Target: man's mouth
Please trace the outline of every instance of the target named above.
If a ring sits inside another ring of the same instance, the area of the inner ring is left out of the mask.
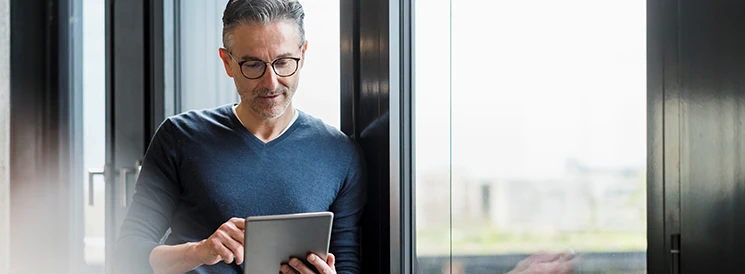
[[[277,102],[281,99],[278,98],[284,93],[277,93],[275,94],[261,95],[256,99],[267,102]]]

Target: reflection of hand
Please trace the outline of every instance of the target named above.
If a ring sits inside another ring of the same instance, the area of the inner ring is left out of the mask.
[[[515,268],[507,274],[568,274],[573,272],[574,268],[574,255],[570,254],[534,254],[519,262]]]
[[[201,262],[206,265],[213,265],[221,261],[230,264],[235,260],[237,264],[242,264],[243,260],[244,231],[245,219],[239,218],[233,218],[222,224],[209,238],[198,243],[196,250]]]
[[[321,258],[314,254],[308,255],[307,260],[317,269],[319,273],[326,274],[336,274],[335,265],[335,256],[329,252],[327,261],[324,262]],[[289,265],[282,265],[279,271],[283,274],[295,274],[296,272],[302,274],[311,274],[316,273],[312,270],[301,261],[296,258],[292,258],[289,262]]]

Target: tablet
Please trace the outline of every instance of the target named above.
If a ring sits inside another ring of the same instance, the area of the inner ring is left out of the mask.
[[[244,274],[255,274],[278,273],[282,264],[287,264],[290,258],[294,257],[303,261],[306,265],[311,266],[306,259],[308,254],[313,253],[326,260],[328,255],[333,218],[333,212],[316,212],[312,213],[306,213],[282,215],[260,216],[247,217],[245,225],[244,254]]]

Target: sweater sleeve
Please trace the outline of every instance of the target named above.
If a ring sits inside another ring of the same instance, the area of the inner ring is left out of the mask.
[[[360,273],[360,221],[362,213],[366,200],[366,175],[364,161],[360,148],[356,147],[347,171],[347,175],[343,184],[335,200],[329,209],[334,213],[334,219],[330,247],[330,252],[336,256],[336,268],[338,273]]]
[[[143,161],[141,172],[135,186],[135,190],[132,203],[121,226],[117,239],[115,248],[114,265],[115,273],[153,273],[149,261],[149,257],[153,249],[159,245],[162,238],[170,226],[172,216],[181,191],[178,174],[178,160],[177,156],[178,144],[172,134],[174,124],[168,119],[159,127],[148,148]]]

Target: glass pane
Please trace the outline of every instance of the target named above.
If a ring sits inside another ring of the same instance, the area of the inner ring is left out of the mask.
[[[181,54],[177,57],[180,64],[178,68],[180,75],[180,111],[211,108],[226,104],[238,102],[238,97],[233,80],[226,75],[221,59],[219,57],[218,49],[222,47],[222,15],[228,0],[214,0],[210,1],[198,0],[183,0],[179,2],[180,8],[179,34],[180,38],[178,46]]]
[[[450,237],[451,232],[450,219],[450,140],[450,115],[449,111],[450,97],[449,21],[442,18],[449,18],[449,0],[418,0],[415,4],[416,8],[415,23],[415,87],[415,143],[416,173],[415,187],[416,203],[415,208],[417,267],[417,273],[449,273]]]
[[[419,273],[503,273],[513,269],[520,260],[537,253],[575,254],[574,273],[646,273],[646,1],[572,1],[489,1],[461,0],[438,4],[417,5],[416,71],[417,101],[417,221],[441,214],[442,210],[432,210],[427,205],[443,201],[442,197],[423,195],[435,177],[450,183],[450,249],[431,254],[425,246],[434,242],[427,235],[438,227],[417,222],[417,257],[422,265]],[[435,165],[428,161],[444,150],[441,144],[432,144],[431,136],[441,136],[447,120],[452,127],[448,134],[449,166]],[[430,87],[431,81],[442,76],[427,70],[433,66],[452,72],[450,89],[444,82]],[[431,48],[448,30],[452,33],[448,48]],[[428,97],[446,97],[446,103],[438,107],[426,107],[437,99]],[[426,37],[427,32],[438,32],[439,36]],[[440,18],[451,18],[443,27]],[[487,32],[473,26],[487,26]],[[428,129],[421,124],[439,125]],[[441,61],[452,57],[450,65]],[[433,11],[445,14],[430,15]]]
[[[105,162],[105,104],[105,93],[106,89],[105,82],[105,2],[98,0],[83,0],[83,21],[83,53],[82,57],[83,105],[83,159],[85,168],[83,177],[84,203],[83,207],[84,217],[84,258],[87,265],[100,268],[99,273],[103,272],[105,253],[105,185],[102,174],[94,175],[93,205],[90,205],[89,195],[91,190],[88,183],[88,171],[103,169]]]
[[[297,108],[321,119],[330,125],[340,129],[340,106],[341,102],[340,81],[340,0],[326,0],[322,1],[314,0],[301,0],[306,14],[305,23],[306,38],[309,44],[298,90],[294,98],[294,104]]]
[[[239,102],[239,98],[232,79],[227,76],[218,54],[218,50],[222,45],[222,14],[228,0],[209,1],[197,0],[180,0],[179,48],[180,94],[180,111],[217,107],[224,104]],[[339,1],[301,1],[306,12],[305,23],[306,37],[309,43],[304,66],[301,71],[301,79],[293,101],[296,108],[319,118],[328,124],[340,128],[340,64]]]

